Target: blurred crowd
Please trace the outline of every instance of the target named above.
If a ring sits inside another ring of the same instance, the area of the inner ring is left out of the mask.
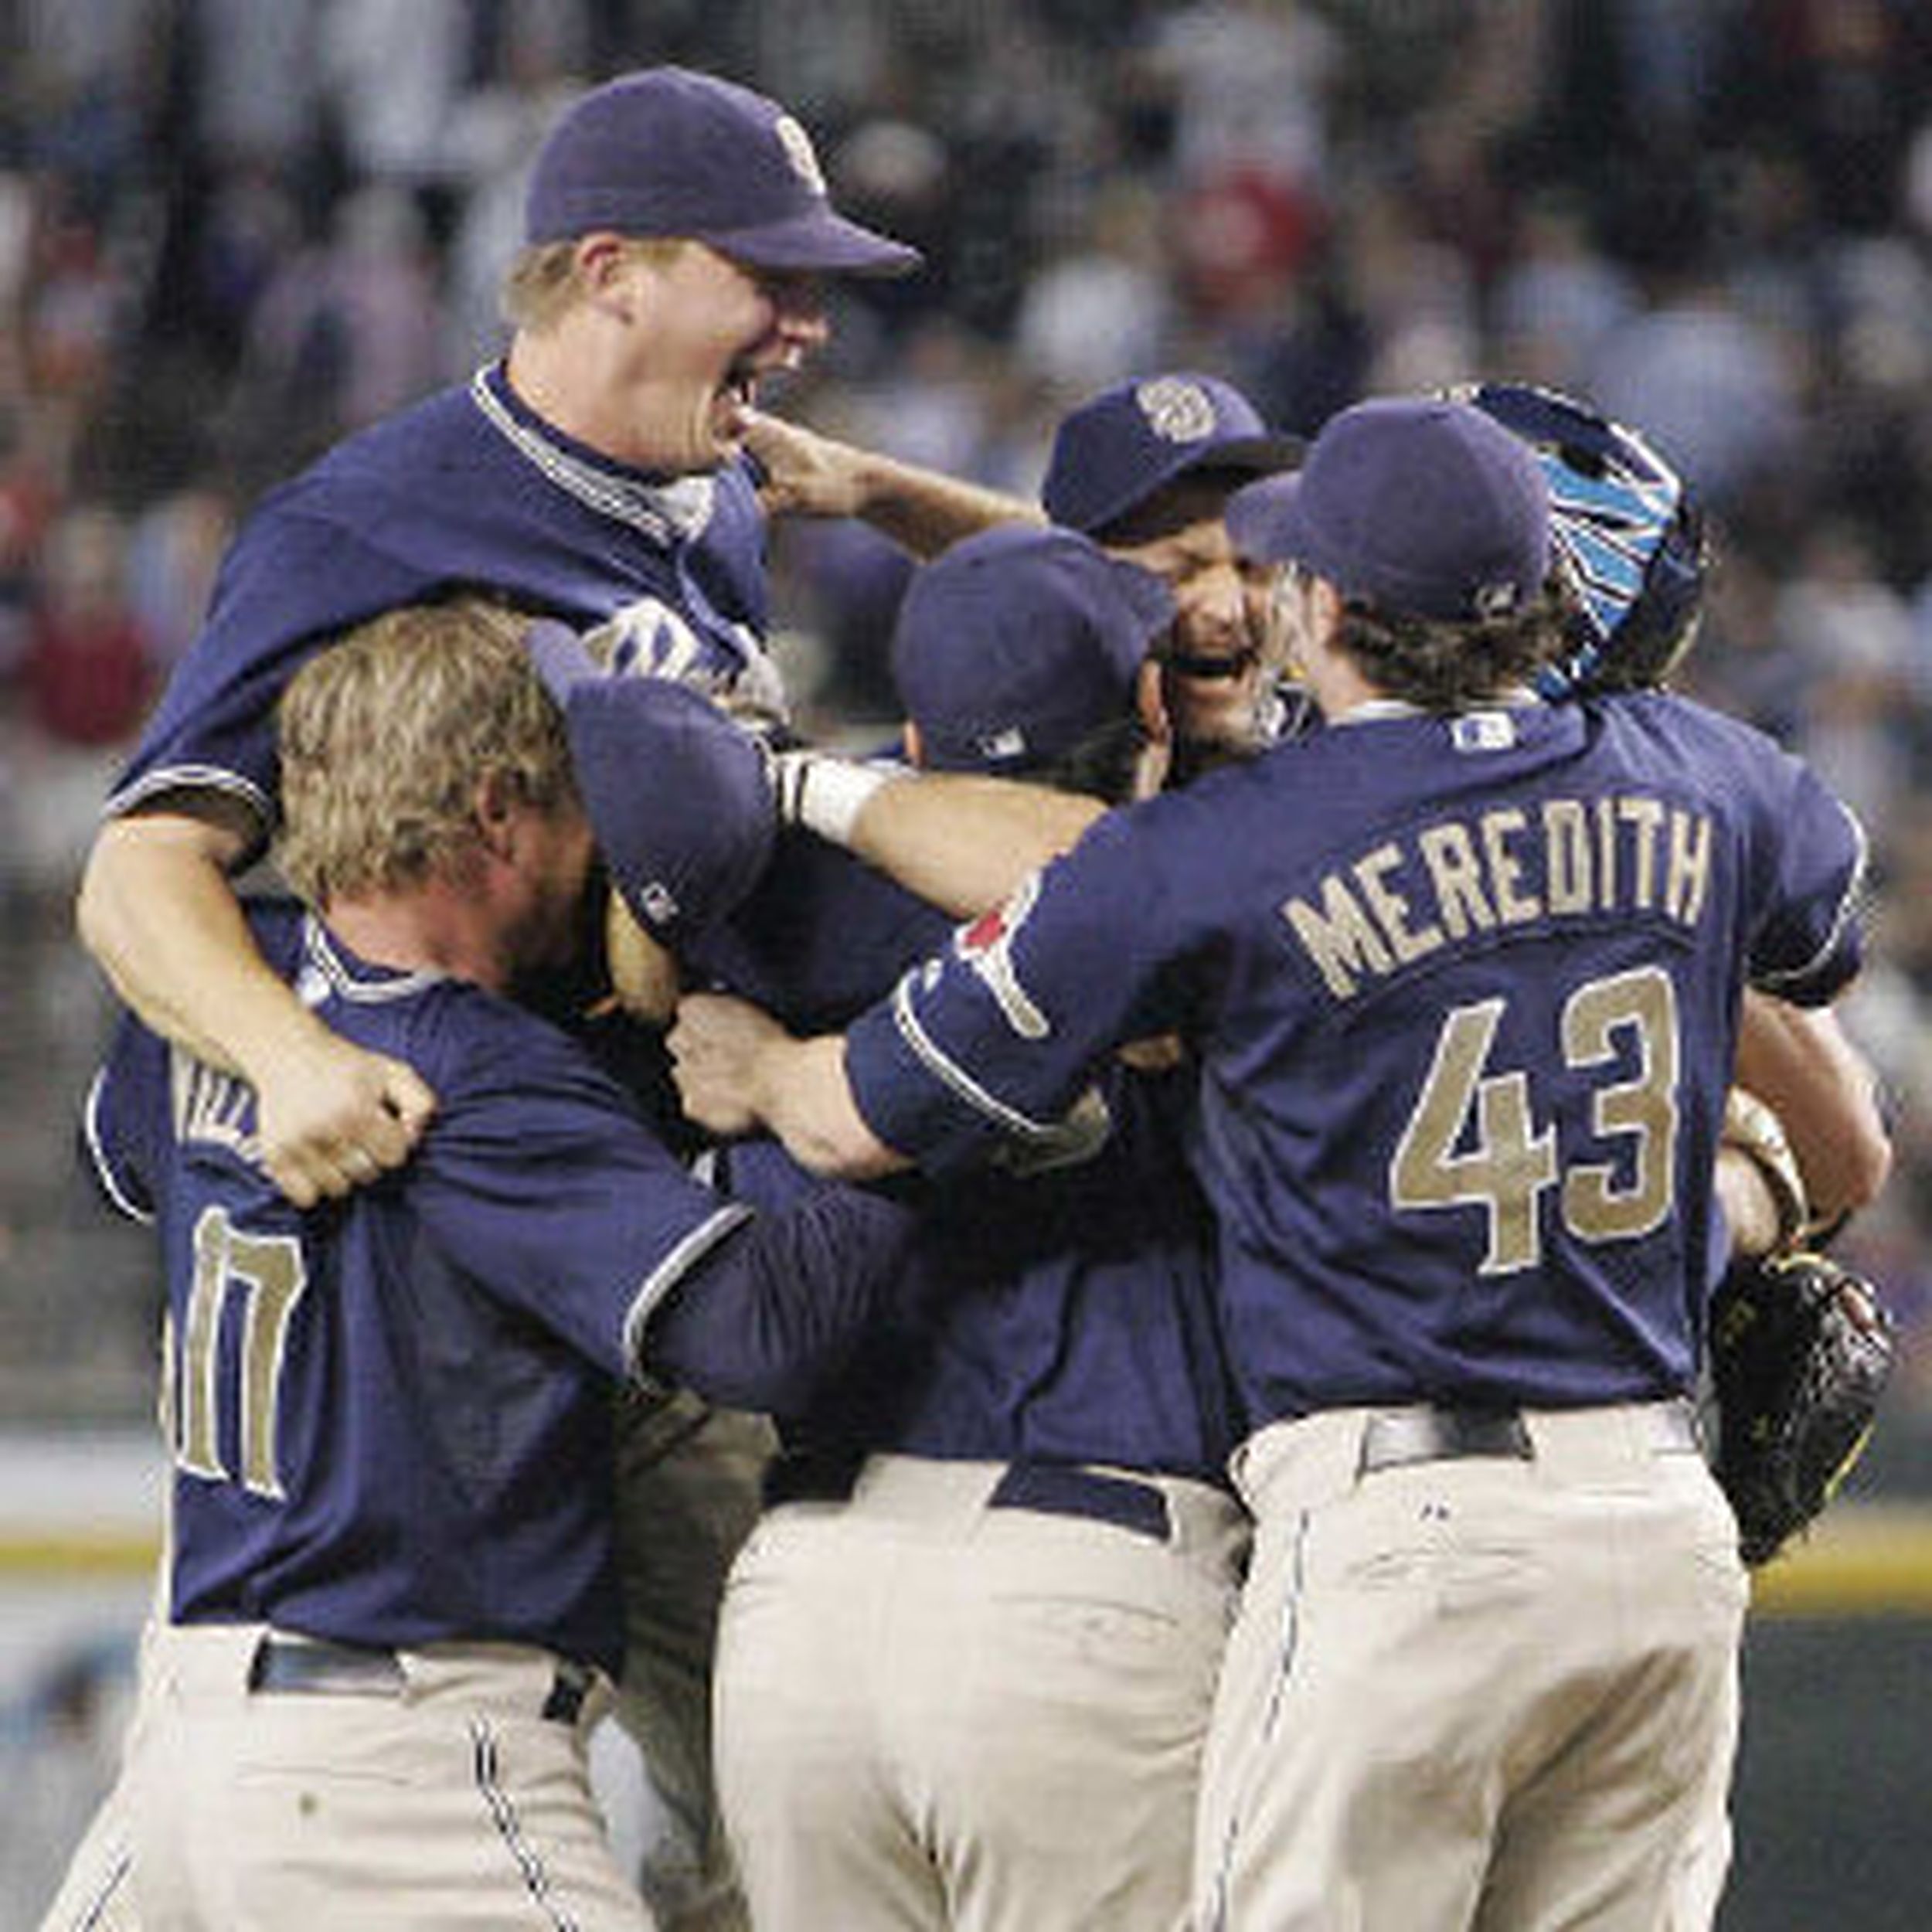
[[[1359,395],[1488,376],[1547,381],[1643,428],[1703,495],[1720,553],[1693,687],[1800,748],[1862,812],[1875,850],[1874,960],[1849,1017],[1893,1088],[1903,1165],[1889,1199],[1849,1237],[1910,1318],[1932,1311],[1924,1259],[1932,1219],[1932,10],[1904,0],[0,0],[0,925],[13,940],[64,934],[68,893],[108,774],[197,621],[233,519],[265,488],[345,432],[487,359],[497,344],[496,281],[516,241],[523,168],[558,106],[588,80],[665,60],[708,67],[778,94],[812,127],[842,205],[927,251],[923,275],[842,294],[832,349],[776,407],[862,443],[1032,494],[1058,413],[1122,376],[1162,366],[1209,369],[1240,383],[1275,424],[1305,433]],[[781,531],[775,578],[789,661],[821,726],[877,716],[902,560],[865,532],[828,524]],[[1932,1417],[1932,1347],[1918,1347],[1911,1374]],[[66,1095],[15,1117],[55,1118]]]

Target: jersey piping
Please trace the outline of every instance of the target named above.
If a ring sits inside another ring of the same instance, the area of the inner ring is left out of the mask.
[[[626,1358],[635,1372],[641,1372],[644,1330],[651,1316],[680,1281],[731,1232],[752,1217],[753,1209],[740,1202],[726,1205],[686,1234],[645,1279],[624,1320],[623,1338]]]
[[[709,477],[693,477],[667,485],[654,485],[612,474],[570,453],[535,427],[519,420],[491,382],[495,365],[478,371],[470,384],[470,396],[492,426],[553,484],[600,514],[628,525],[666,547],[699,536],[710,521],[716,489]]]

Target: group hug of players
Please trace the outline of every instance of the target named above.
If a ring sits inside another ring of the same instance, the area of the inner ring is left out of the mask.
[[[763,96],[663,67],[585,96],[539,157],[501,362],[344,444],[259,506],[114,798],[83,884],[82,934],[131,1009],[87,1104],[89,1155],[117,1204],[154,1225],[168,1284],[168,1543],[124,1764],[46,1924],[1157,1929],[1707,1925],[1723,1880],[1746,1571],[1695,1413],[1713,1290],[1733,1255],[1774,1253],[1871,1198],[1889,1159],[1867,1070],[1829,1012],[1859,966],[1859,828],[1796,760],[1662,687],[1696,628],[1706,557],[1694,496],[1645,440],[1573,400],[1506,383],[1355,405],[1304,447],[1212,376],[1150,372],[1067,415],[1036,508],[842,444],[760,411],[756,390],[824,339],[823,276],[904,271],[917,257],[832,212],[803,129]],[[768,517],[860,515],[920,556],[891,639],[903,728],[879,757],[849,760],[800,742],[764,643]],[[641,1874],[621,1869],[590,1781],[588,1739],[615,1697],[662,1812]],[[231,880],[270,846],[285,891],[237,896]]]

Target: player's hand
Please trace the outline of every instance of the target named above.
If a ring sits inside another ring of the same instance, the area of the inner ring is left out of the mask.
[[[862,515],[866,504],[859,453],[849,446],[791,422],[756,411],[750,413],[744,434],[744,447],[764,473],[758,495],[767,515],[803,515],[824,517],[851,517]]]
[[[605,921],[607,967],[612,991],[611,1002],[632,1017],[654,1027],[663,1027],[670,1021],[679,994],[679,969],[675,957],[644,927],[614,890],[609,896]]]
[[[694,1122],[715,1134],[728,1136],[753,1132],[765,1123],[760,1089],[766,1055],[791,1043],[791,1037],[770,1014],[742,999],[722,994],[692,994],[682,998],[667,1042],[684,1111]]]
[[[278,1057],[271,1074],[257,1080],[260,1151],[264,1165],[279,1189],[297,1207],[308,1208],[323,1199],[339,1199],[399,1167],[408,1159],[434,1113],[434,1093],[406,1063],[365,1050],[319,1027],[313,1040]]]

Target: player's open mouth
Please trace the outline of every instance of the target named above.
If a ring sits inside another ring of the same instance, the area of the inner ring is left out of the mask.
[[[749,416],[757,406],[759,379],[757,372],[746,363],[733,365],[717,389],[717,420],[719,433],[734,438],[743,434]]]

